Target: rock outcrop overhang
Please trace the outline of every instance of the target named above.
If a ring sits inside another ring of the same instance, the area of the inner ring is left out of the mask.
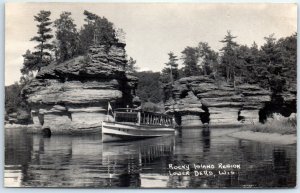
[[[194,76],[182,78],[174,82],[174,85],[166,85],[164,89],[165,96],[165,104],[167,113],[171,114],[175,114],[180,121],[182,126],[198,126],[207,123],[213,126],[238,126],[242,124],[252,124],[259,121],[259,111],[264,108],[265,104],[271,101],[271,92],[260,87],[261,86],[250,84],[242,84],[235,87],[225,82],[219,81],[219,82],[206,76]],[[296,93],[292,91],[282,94],[283,99],[288,102],[291,101],[296,100]]]
[[[92,131],[98,131],[101,127],[101,121],[106,120],[107,108],[108,102],[114,103],[117,106],[123,106],[130,105],[135,92],[138,79],[132,75],[126,74],[124,68],[127,63],[125,49],[125,44],[117,43],[108,48],[107,46],[99,45],[91,46],[88,52],[87,56],[79,56],[59,64],[52,64],[42,69],[30,83],[23,89],[22,93],[32,110],[33,122],[37,128],[51,128],[51,133],[72,133]]]

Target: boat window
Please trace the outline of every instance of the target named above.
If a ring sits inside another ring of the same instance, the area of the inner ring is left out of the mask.
[[[115,121],[118,122],[131,122],[136,123],[138,122],[137,113],[129,113],[117,112],[116,114]]]
[[[170,117],[170,116],[157,113],[147,112],[141,112],[141,118],[140,120],[141,124],[154,125],[158,125],[171,126],[172,124],[172,117]]]

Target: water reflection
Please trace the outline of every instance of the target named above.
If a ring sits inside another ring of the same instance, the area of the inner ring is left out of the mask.
[[[172,135],[172,137],[157,138],[145,140],[135,141],[120,143],[106,143],[102,144],[102,165],[107,167],[107,175],[111,178],[118,178],[120,182],[120,187],[141,187],[140,174],[149,169],[154,170],[157,162],[159,167],[161,164],[166,165],[167,163],[166,158],[170,157],[173,154],[175,146],[175,139]]]
[[[284,187],[288,182],[288,177],[287,177],[290,172],[290,161],[288,157],[287,159],[286,151],[282,149],[277,149],[277,148],[273,150],[273,157],[274,161],[273,164],[274,172],[278,175],[277,182],[278,186]]]
[[[195,129],[183,129],[175,136],[119,143],[106,143],[102,144],[100,135],[90,136],[54,136],[47,138],[37,135],[27,134],[25,130],[12,130],[6,129],[5,136],[5,186],[46,187],[163,187],[188,187],[193,188],[226,187],[275,187],[294,186],[296,182],[296,146],[279,146],[235,139],[226,135],[235,130],[229,129],[218,129],[204,130],[197,128]],[[212,177],[204,176],[177,176],[169,175],[168,164],[213,164],[217,166],[220,163],[241,164],[242,170],[236,170],[236,175],[217,175]]]
[[[25,130],[13,131],[15,130],[6,130],[5,133],[5,175],[4,173],[5,179],[5,184],[12,187],[19,186],[21,185],[23,179],[27,177],[28,175],[28,166],[31,160],[32,142],[32,136],[26,134]]]
[[[203,149],[204,152],[209,152],[210,146],[210,130],[203,129],[202,132]]]

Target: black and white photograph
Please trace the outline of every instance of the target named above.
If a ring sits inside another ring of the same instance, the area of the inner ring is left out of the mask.
[[[297,3],[119,3],[37,2],[33,3],[7,2],[5,6],[5,68],[4,143],[4,188],[98,188],[105,189],[126,188],[137,189],[148,188],[181,189],[252,188],[296,188],[297,166]]]

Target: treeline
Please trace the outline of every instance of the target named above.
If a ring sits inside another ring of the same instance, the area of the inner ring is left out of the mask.
[[[23,66],[21,70],[22,75],[25,77],[39,71],[43,67],[53,63],[60,63],[80,55],[84,55],[92,44],[99,44],[109,46],[115,43],[124,41],[124,33],[122,29],[115,28],[112,22],[108,21],[106,17],[101,17],[95,14],[85,10],[84,12],[85,20],[84,18],[85,24],[78,30],[76,25],[73,20],[71,12],[62,12],[57,20],[51,21],[50,17],[52,13],[49,11],[41,10],[38,14],[34,16],[34,20],[37,24],[37,34],[29,40],[37,43],[33,50],[27,50],[23,56],[24,58]]]
[[[17,83],[5,87],[5,110],[7,114],[10,114],[18,111],[16,110],[21,106],[23,102],[20,96],[21,88],[21,86]]]
[[[246,45],[242,45],[235,41],[237,37],[232,35],[229,30],[224,39],[219,41],[224,45],[221,49],[217,51],[213,50],[207,42],[201,42],[195,47],[188,46],[181,52],[181,56],[177,56],[172,52],[168,53],[169,59],[160,73],[148,71],[146,72],[137,72],[133,62],[131,65],[136,76],[139,77],[139,84],[137,89],[137,93],[143,103],[153,107],[152,109],[161,109],[161,102],[164,97],[162,91],[164,85],[172,83],[177,80],[184,77],[204,75],[208,76],[216,81],[217,83],[226,82],[234,86],[241,84],[257,84],[266,89],[272,91],[273,95],[292,89],[296,89],[297,45],[297,33],[290,36],[278,39],[275,39],[274,34],[264,38],[265,42],[260,48],[254,41],[250,47]],[[179,62],[181,59],[183,66],[179,69]]]
[[[134,76],[138,77],[139,80],[138,85],[136,91],[136,95],[138,96],[142,103],[142,109],[146,111],[155,112],[164,112],[164,105],[162,101],[163,97],[162,89],[162,85],[160,81],[161,74],[158,72],[147,71],[137,72],[135,67],[133,67],[133,72]]]
[[[220,42],[224,45],[219,51],[215,51],[205,42],[200,42],[197,47],[186,47],[181,53],[182,55],[180,59],[183,61],[183,67],[178,69],[178,57],[172,52],[169,53],[169,61],[165,64],[165,68],[162,70],[160,79],[163,84],[169,83],[183,77],[203,75],[209,76],[217,81],[226,81],[234,86],[245,83],[254,84],[258,84],[264,88],[270,90],[275,94],[285,91],[293,85],[296,86],[297,44],[297,35],[296,33],[288,37],[276,39],[273,34],[265,38],[265,43],[260,47],[254,42],[250,47],[246,45],[242,45],[235,41],[237,37],[232,35],[228,30],[227,35]]]
[[[161,90],[164,84],[168,84],[183,77],[206,75],[219,82],[225,81],[234,86],[245,83],[254,84],[258,84],[264,88],[270,90],[275,94],[285,91],[290,87],[296,84],[297,33],[287,37],[276,39],[273,34],[265,38],[265,43],[259,47],[255,42],[250,46],[239,44],[229,30],[224,38],[219,42],[224,45],[221,49],[216,51],[211,48],[207,42],[199,42],[196,47],[188,46],[181,52],[181,56],[177,56],[172,52],[168,53],[169,59],[164,68],[160,73],[150,72],[137,72],[136,61],[130,57],[125,67],[125,71],[133,73],[139,78],[139,85],[137,89],[137,93],[143,103],[149,102],[150,105],[161,102],[163,97]],[[37,34],[30,40],[36,42],[36,47],[32,50],[27,50],[23,56],[24,59],[21,71],[22,75],[19,82],[14,84],[14,89],[6,90],[5,108],[12,112],[19,108],[20,90],[34,77],[34,73],[39,71],[43,67],[51,64],[55,65],[80,55],[85,55],[92,44],[99,44],[109,46],[115,43],[125,43],[125,34],[122,29],[117,29],[112,22],[108,21],[106,17],[101,17],[88,11],[84,11],[85,20],[85,24],[78,29],[75,23],[70,12],[62,12],[57,20],[51,21],[51,12],[42,10],[38,14],[34,16],[34,20],[37,24]],[[182,61],[183,67],[179,68],[179,60]],[[156,108],[161,108],[162,105]]]
[[[30,122],[30,113],[29,109],[26,103],[20,96],[23,85],[16,82],[16,83],[13,84],[5,87],[5,121],[9,121],[11,123],[21,123],[21,124],[25,123],[25,124]]]

